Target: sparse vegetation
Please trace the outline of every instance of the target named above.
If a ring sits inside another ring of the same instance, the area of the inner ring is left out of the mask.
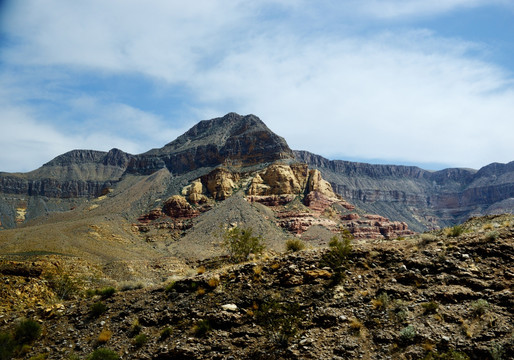
[[[101,316],[102,314],[106,312],[107,308],[107,307],[104,303],[100,302],[95,302],[90,308],[90,313],[93,318],[97,318]]]
[[[439,307],[439,304],[433,301],[429,301],[431,302],[423,303],[421,305],[424,309],[424,313],[427,314],[429,314],[436,313]]]
[[[80,286],[80,282],[62,271],[58,271],[57,273],[49,273],[46,275],[46,279],[50,288],[51,288],[57,297],[62,300],[69,300],[74,295],[78,293]]]
[[[373,306],[377,309],[387,309],[389,306],[390,302],[390,298],[387,293],[383,292],[379,294],[376,299],[373,299],[372,302]]]
[[[19,344],[29,344],[38,339],[41,334],[41,325],[37,322],[31,319],[24,319],[19,322],[14,331],[14,340]]]
[[[347,262],[352,250],[351,241],[353,237],[347,230],[341,234],[341,238],[338,236],[333,236],[329,243],[329,249],[324,255],[322,259],[322,265],[330,267],[334,273],[333,280],[335,284],[339,283],[342,279]]]
[[[484,299],[478,299],[471,304],[472,308],[472,312],[474,316],[479,317],[485,314],[487,310],[488,310],[490,306],[488,302]]]
[[[142,329],[138,319],[136,318],[132,323],[129,332],[129,337],[134,337],[140,333]]]
[[[166,293],[169,293],[173,291],[175,286],[175,281],[173,281],[171,282],[165,286],[165,289],[164,289]]]
[[[116,289],[113,287],[104,287],[106,288],[98,289],[96,292],[96,294],[101,296],[104,300],[105,299],[109,298],[116,293]]]
[[[204,319],[197,322],[193,329],[193,332],[196,337],[204,337],[212,328],[209,320],[208,319]]]
[[[499,235],[500,234],[496,231],[491,231],[487,233],[486,232],[485,239],[488,241],[493,241],[497,239]]]
[[[148,337],[146,334],[142,333],[141,333],[134,337],[133,342],[134,347],[139,348],[143,347],[146,342],[148,341]]]
[[[13,356],[22,357],[31,349],[30,345],[41,336],[41,325],[37,322],[31,319],[22,319],[11,332],[5,331],[0,333],[0,360],[10,360]]]
[[[112,336],[112,332],[111,331],[107,329],[103,329],[99,335],[97,339],[97,342],[100,344],[104,344],[110,340]]]
[[[119,360],[120,356],[114,351],[106,348],[98,348],[86,359],[89,360]]]
[[[399,334],[400,340],[402,343],[406,344],[411,343],[414,339],[416,335],[416,333],[415,329],[412,325],[408,325],[408,326],[402,329]]]
[[[286,251],[295,252],[301,251],[301,250],[305,249],[305,244],[299,239],[293,238],[295,239],[290,239],[286,241]]]
[[[446,352],[441,354],[440,354],[436,352],[430,352],[422,359],[425,360],[469,360],[469,358],[465,353],[454,351],[456,350],[451,349]]]
[[[281,302],[275,299],[270,299],[261,305],[256,313],[257,322],[264,328],[269,338],[273,344],[282,347],[286,347],[290,342],[299,332],[299,325],[302,318],[302,314],[297,303],[291,303]]]
[[[165,327],[160,333],[160,337],[158,338],[162,341],[168,338],[172,335],[173,331],[173,328],[169,327]]]
[[[463,234],[464,233],[464,229],[462,225],[456,225],[451,228],[448,229],[448,233],[447,233],[449,237],[457,237]]]
[[[223,236],[223,245],[228,251],[231,258],[234,262],[240,262],[246,260],[250,254],[260,254],[264,251],[265,247],[263,238],[260,236],[253,236],[253,228],[244,228],[234,227],[226,230]]]

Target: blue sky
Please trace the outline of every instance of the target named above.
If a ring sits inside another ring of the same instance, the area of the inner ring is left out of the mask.
[[[413,164],[424,168],[465,167],[478,168],[492,162],[514,161],[514,2],[509,0],[320,0],[316,1],[270,0],[253,1],[233,0],[198,0],[186,5],[184,1],[89,0],[77,1],[57,0],[7,0],[0,4],[0,171],[30,171],[60,154],[73,149],[108,150],[115,147],[134,154],[165,145],[199,121],[233,112],[258,115],[273,131],[285,138],[292,148],[307,150],[330,158],[378,163]]]

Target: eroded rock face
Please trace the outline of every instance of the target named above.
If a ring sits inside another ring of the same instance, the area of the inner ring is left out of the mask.
[[[368,214],[361,217],[356,214],[350,214],[341,217],[342,222],[346,228],[350,231],[355,238],[382,239],[392,239],[412,235],[415,233],[410,230],[405,222],[393,221],[379,215]]]
[[[186,200],[185,198],[179,195],[174,195],[166,200],[163,205],[162,212],[167,215],[173,218],[189,218],[199,215]]]
[[[239,174],[230,172],[229,170],[222,168],[218,168],[203,177],[202,176],[201,181],[207,190],[215,200],[224,200],[231,196],[232,196],[233,192],[240,177]]]

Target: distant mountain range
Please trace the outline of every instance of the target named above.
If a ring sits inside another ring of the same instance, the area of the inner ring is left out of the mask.
[[[128,178],[152,175],[164,169],[170,174],[170,182],[164,192],[165,197],[177,194],[188,181],[206,174],[220,166],[235,169],[239,172],[265,167],[274,162],[292,164],[297,162],[307,164],[309,168],[318,169],[324,178],[343,199],[366,212],[378,214],[393,220],[407,223],[411,229],[418,231],[451,225],[473,216],[514,211],[514,162],[507,164],[494,163],[477,170],[455,168],[432,172],[410,166],[378,165],[327,159],[305,151],[292,151],[283,138],[271,132],[259,118],[253,115],[241,116],[233,112],[222,117],[200,122],[180,137],[159,149],[154,149],[139,155],[132,155],[116,149],[106,152],[90,150],[74,150],[57,157],[36,170],[26,173],[0,173],[0,220],[2,228],[9,229],[51,213],[66,211],[92,199],[116,190]],[[147,211],[143,208],[152,204],[139,203],[137,211]]]

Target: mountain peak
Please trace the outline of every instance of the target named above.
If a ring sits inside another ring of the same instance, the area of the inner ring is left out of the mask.
[[[275,161],[281,159],[293,159],[294,155],[284,139],[274,133],[256,116],[251,114],[243,116],[233,112],[218,118],[201,121],[175,140],[159,149],[154,149],[142,154],[138,157],[141,161],[131,164],[131,168],[141,173],[141,165],[145,164],[142,172],[147,173],[155,171],[154,166],[161,167],[166,166],[171,172],[181,173],[202,167],[210,167],[225,164],[232,164],[244,166],[248,166]]]

